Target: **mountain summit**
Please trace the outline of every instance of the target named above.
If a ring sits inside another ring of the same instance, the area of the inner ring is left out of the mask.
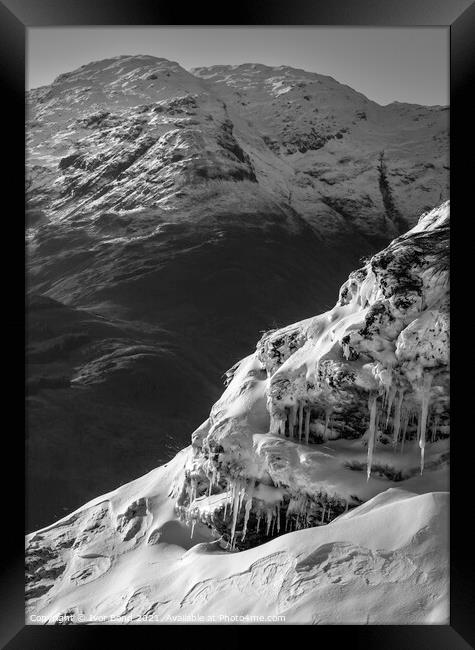
[[[448,198],[448,114],[446,108],[393,103],[382,107],[332,78],[283,66],[272,67],[256,64],[200,68],[187,72],[176,63],[150,56],[123,56],[87,65],[57,78],[51,86],[31,91],[28,96],[29,133],[28,145],[30,208],[59,216],[116,210],[125,211],[161,207],[167,209],[185,206],[195,198],[192,191],[214,180],[223,183],[215,195],[232,193],[255,203],[295,211],[322,234],[343,234],[356,230],[367,235],[395,236],[415,223],[419,214]]]

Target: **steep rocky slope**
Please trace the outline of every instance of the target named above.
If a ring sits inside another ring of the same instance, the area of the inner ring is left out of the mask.
[[[34,529],[86,500],[171,458],[170,446],[183,447],[195,425],[206,417],[206,406],[220,397],[222,369],[246,353],[258,333],[329,308],[337,288],[363,255],[371,254],[415,219],[415,213],[445,197],[447,190],[447,112],[440,107],[380,107],[329,78],[294,70],[248,66],[187,72],[177,64],[157,57],[123,57],[93,63],[59,77],[52,85],[29,92],[27,98],[27,218],[29,311],[29,526]],[[145,439],[147,452],[136,451]]]
[[[31,91],[28,96],[28,150],[30,206],[34,219],[40,219],[43,211],[58,218],[92,212],[95,219],[108,210],[127,211],[159,206],[170,209],[187,204],[188,190],[209,180],[232,181],[216,193],[237,194],[241,200],[251,190],[239,180],[257,184],[251,202],[292,207],[325,235],[356,229],[368,235],[394,235],[394,231],[414,224],[420,213],[448,197],[448,113],[445,107],[427,107],[395,103],[383,107],[329,77],[282,66],[273,68],[257,64],[200,68],[188,73],[176,63],[149,56],[123,57],[89,64],[73,72],[61,75],[52,85]]]
[[[421,217],[418,224],[350,275],[333,310],[264,335],[253,352],[226,373],[228,386],[204,423],[193,434],[191,444],[166,465],[91,502],[61,520],[27,537],[27,615],[32,623],[102,623],[266,622],[249,616],[283,616],[286,623],[448,623],[448,532],[449,392],[448,249],[449,207],[447,203]]]
[[[213,89],[224,100],[234,123],[236,135],[246,143],[260,183],[291,205],[318,230],[328,236],[350,232],[355,229],[373,237],[377,233],[396,235],[414,225],[421,213],[448,198],[448,107],[426,107],[395,102],[383,107],[330,77],[284,66],[270,67],[258,64],[235,65],[193,69],[194,74],[213,84]]]

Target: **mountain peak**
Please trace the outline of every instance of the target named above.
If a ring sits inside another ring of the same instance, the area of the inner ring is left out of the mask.
[[[66,83],[70,84],[80,80],[89,81],[94,81],[97,83],[106,83],[110,82],[114,79],[125,79],[135,72],[138,77],[142,78],[148,73],[154,73],[158,74],[168,72],[180,73],[186,75],[190,74],[176,62],[150,55],[122,55],[114,57],[108,58],[95,61],[85,64],[76,69],[58,76],[51,85],[56,86]]]

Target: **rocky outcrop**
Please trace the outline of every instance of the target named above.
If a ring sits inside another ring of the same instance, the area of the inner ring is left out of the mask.
[[[426,491],[435,490],[447,480],[449,425],[449,281],[447,261],[449,236],[449,207],[448,202],[421,217],[417,226],[367,261],[362,268],[352,273],[341,289],[336,307],[321,315],[263,335],[254,353],[227,372],[228,385],[221,399],[213,406],[208,421],[193,434],[194,457],[189,466],[178,502],[179,514],[188,522],[199,520],[214,528],[231,547],[247,547],[292,529],[323,524],[387,488],[398,485]]]

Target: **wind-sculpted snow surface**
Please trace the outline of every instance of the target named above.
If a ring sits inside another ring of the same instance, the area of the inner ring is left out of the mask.
[[[164,466],[93,501],[58,522],[27,537],[27,621],[34,623],[266,623],[447,624],[448,620],[449,298],[448,265],[449,203],[423,215],[417,226],[372,258],[342,286],[337,304],[329,312],[263,335],[255,352],[226,372],[227,389],[192,437],[192,444]]]
[[[193,435],[194,457],[187,470],[186,479],[178,503],[180,513],[187,522],[203,521],[220,533],[231,548],[251,546],[289,530],[325,524],[343,512],[396,485],[418,492],[446,489],[448,476],[449,440],[449,279],[448,274],[449,206],[448,202],[421,217],[417,226],[368,261],[364,267],[352,273],[341,289],[337,305],[327,313],[263,335],[255,352],[227,372],[228,387],[206,421]]]
[[[179,453],[170,463],[129,484],[91,502],[68,517],[27,537],[27,622],[48,624],[101,623],[267,623],[376,624],[448,623],[448,618],[447,493],[417,495],[403,490],[390,489],[324,527],[293,532],[251,549],[237,553],[223,551],[203,524],[198,524],[192,540],[188,528],[175,517],[174,506],[177,490],[192,452],[190,448]]]

